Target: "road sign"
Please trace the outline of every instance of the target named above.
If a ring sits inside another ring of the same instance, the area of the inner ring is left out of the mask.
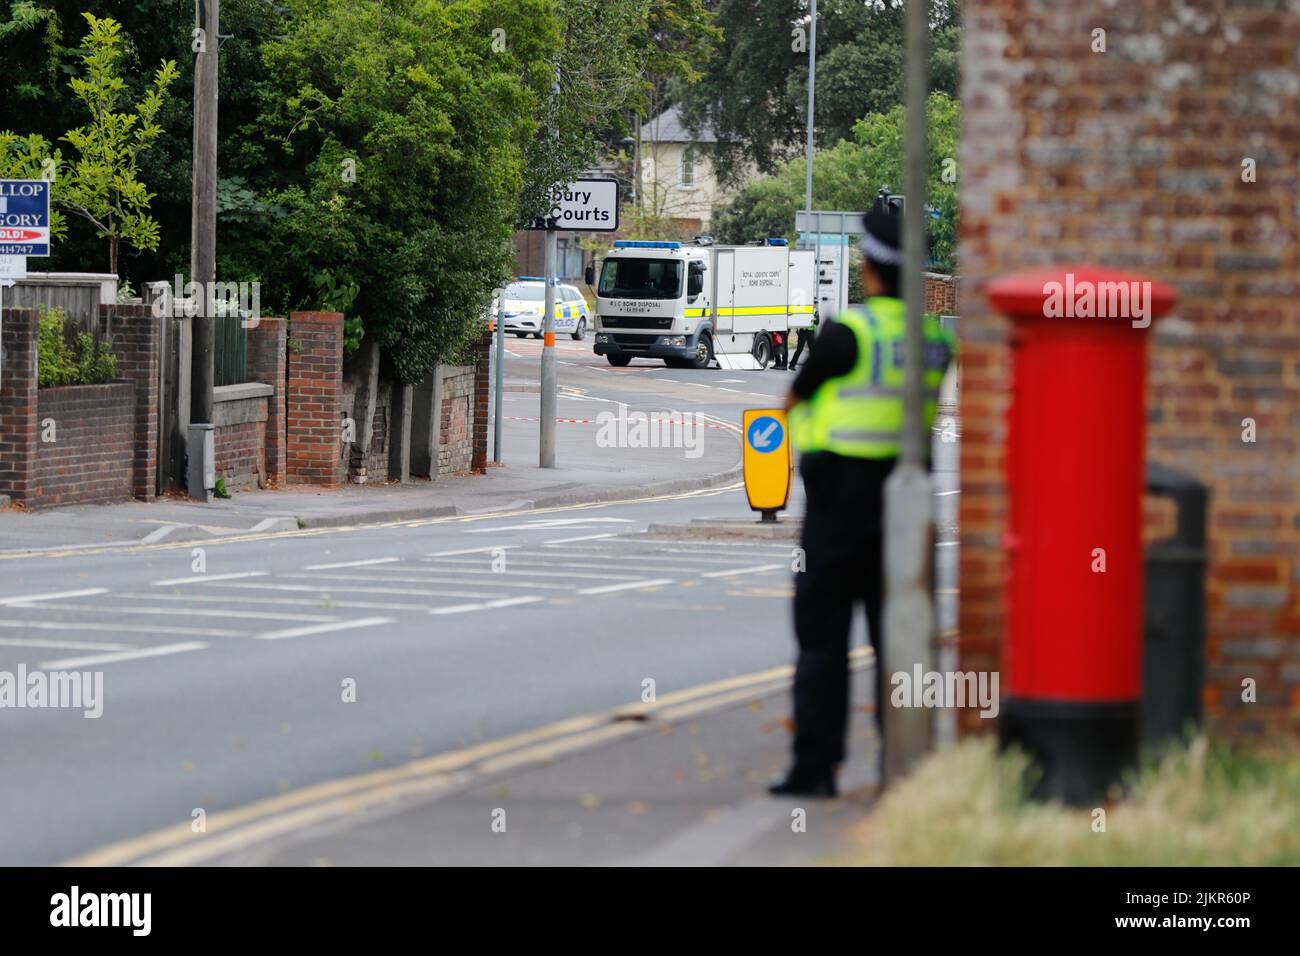
[[[746,491],[751,509],[764,512],[765,520],[787,504],[792,473],[793,459],[785,411],[778,409],[748,409],[743,412],[742,424],[744,433],[743,472]]]
[[[854,235],[862,235],[865,231],[865,214],[861,212],[805,210],[798,210],[796,214],[796,230],[800,232],[814,233],[818,232]]]
[[[618,231],[619,223],[618,182],[612,179],[580,179],[567,185],[553,187],[547,196],[552,203],[548,216],[534,220],[527,228],[531,230]]]
[[[50,252],[50,183],[43,180],[0,180],[0,256],[48,256]]]

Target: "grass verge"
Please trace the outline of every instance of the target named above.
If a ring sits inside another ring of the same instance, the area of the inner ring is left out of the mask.
[[[885,794],[867,819],[853,832],[853,845],[839,862],[854,865],[894,865],[1229,866],[1300,865],[1300,753],[1290,744],[1250,751],[1209,744],[1201,737],[1149,760],[1131,779],[1122,798],[1085,810],[1029,800],[1030,762],[1022,752],[999,753],[994,739],[980,738],[932,755],[906,780]]]

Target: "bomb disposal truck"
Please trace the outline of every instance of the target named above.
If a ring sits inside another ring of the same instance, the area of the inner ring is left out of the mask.
[[[708,368],[715,359],[722,369],[764,369],[775,354],[775,337],[788,335],[790,329],[813,325],[815,306],[814,252],[792,251],[784,239],[771,239],[761,246],[716,246],[705,236],[690,243],[655,241],[618,241],[601,263],[597,285],[595,262],[587,265],[586,282],[596,287],[597,299],[594,351],[615,366],[627,366],[633,358],[661,359],[671,367]]]

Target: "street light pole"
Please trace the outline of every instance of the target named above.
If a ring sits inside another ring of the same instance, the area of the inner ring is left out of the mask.
[[[805,209],[809,211],[813,209],[812,200],[815,99],[817,11],[817,0],[811,0],[811,9],[809,54],[806,151]]]
[[[924,270],[926,259],[926,205],[928,62],[927,58],[928,0],[909,0],[906,27],[906,105],[903,279],[907,329],[904,351],[904,411],[900,458],[885,485],[885,561],[884,660],[877,663],[885,675],[911,673],[917,664],[924,675],[931,670],[933,611],[929,579],[932,550],[932,486],[925,463],[927,435],[924,419]],[[894,708],[880,699],[885,719],[884,779],[887,785],[906,775],[930,748],[931,714],[923,707]],[[890,680],[877,681],[882,694]]]

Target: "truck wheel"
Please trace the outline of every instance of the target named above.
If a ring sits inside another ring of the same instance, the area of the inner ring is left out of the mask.
[[[528,334],[527,332],[515,332],[515,337],[522,339],[527,338]]]
[[[541,331],[533,333],[533,338],[538,339],[543,339],[543,333]]]
[[[586,319],[580,319],[576,329],[572,334],[571,338],[576,341],[581,341],[585,338],[586,326]]]
[[[607,354],[606,357],[610,365],[617,367],[624,367],[628,366],[631,360],[631,356],[623,355]]]
[[[713,349],[711,336],[708,332],[704,332],[700,336],[696,347],[696,351],[690,366],[697,369],[708,369],[713,359]]]
[[[771,357],[772,346],[768,337],[764,335],[759,337],[755,342],[753,348],[753,355],[758,364],[760,369],[766,369]]]

